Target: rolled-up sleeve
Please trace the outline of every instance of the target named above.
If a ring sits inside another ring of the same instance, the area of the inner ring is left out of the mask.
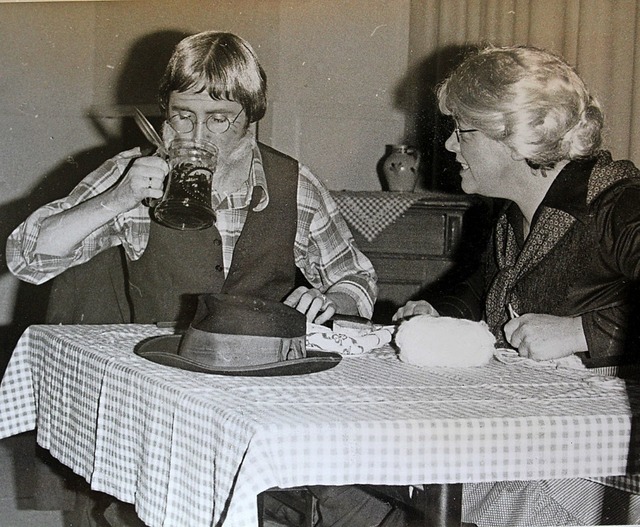
[[[377,277],[371,261],[356,247],[353,237],[336,204],[329,192],[306,167],[301,166],[298,190],[298,223],[295,247],[295,255],[296,263],[312,286],[324,292],[338,292],[346,294],[355,301],[361,316],[371,318],[377,295]]]
[[[52,202],[37,209],[26,220],[13,230],[7,241],[5,254],[8,268],[18,279],[35,284],[41,284],[51,279],[70,267],[84,263],[100,252],[112,246],[122,243],[130,256],[138,257],[141,252],[137,247],[141,244],[135,240],[141,230],[136,224],[140,222],[135,217],[142,215],[148,215],[147,211],[135,209],[116,218],[94,231],[65,256],[55,256],[39,253],[36,249],[42,223],[46,218],[62,212],[104,192],[116,183],[132,159],[140,155],[138,148],[123,153],[106,162],[80,182],[67,197]]]

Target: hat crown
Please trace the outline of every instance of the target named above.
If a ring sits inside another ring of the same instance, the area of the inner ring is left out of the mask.
[[[198,307],[193,321],[181,340],[178,353],[181,357],[212,368],[247,367],[303,358],[306,356],[305,342],[306,330],[306,317],[295,309],[279,302],[235,295],[210,293],[200,295],[198,299]]]
[[[196,329],[210,333],[233,335],[256,336],[287,338],[303,337],[306,333],[306,317],[295,309],[282,303],[273,301],[227,294],[201,294],[198,299],[198,306],[191,326]]]

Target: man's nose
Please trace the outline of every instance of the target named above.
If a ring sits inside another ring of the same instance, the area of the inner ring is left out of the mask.
[[[205,121],[199,120],[195,122],[194,128],[192,132],[192,139],[197,141],[201,141],[206,138],[207,130]]]

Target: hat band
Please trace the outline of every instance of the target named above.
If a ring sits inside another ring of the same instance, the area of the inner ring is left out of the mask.
[[[196,329],[190,326],[182,338],[178,351],[178,355],[198,362],[209,367],[216,368],[252,366],[302,358],[306,358],[305,337],[288,338],[212,333]]]

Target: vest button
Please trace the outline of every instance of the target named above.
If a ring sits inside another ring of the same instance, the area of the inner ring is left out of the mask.
[[[222,272],[224,269],[222,265],[219,264],[215,266],[215,270],[219,272]]]
[[[213,244],[216,246],[220,246],[221,244],[221,240],[217,238],[216,237],[213,241]]]

